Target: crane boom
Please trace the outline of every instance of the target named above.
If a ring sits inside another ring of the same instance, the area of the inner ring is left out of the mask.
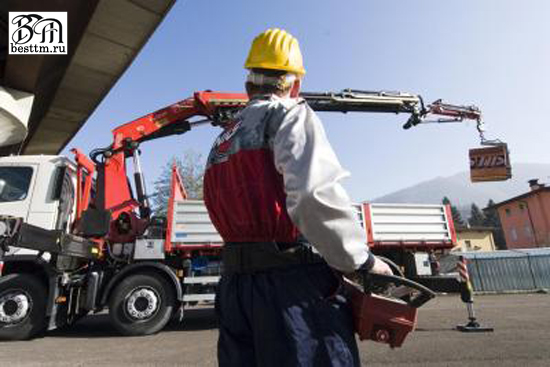
[[[129,142],[136,143],[175,134],[185,133],[191,126],[187,119],[196,116],[203,116],[215,125],[222,125],[231,120],[235,112],[244,107],[248,101],[248,95],[240,93],[225,93],[204,91],[196,92],[193,96],[120,126],[113,130],[113,143],[110,149],[114,150],[123,148],[124,144]],[[390,113],[407,113],[412,115],[404,129],[419,124],[430,115],[438,115],[452,118],[452,120],[438,120],[442,122],[461,121],[465,119],[481,120],[481,112],[477,107],[453,105],[438,100],[426,107],[422,98],[418,95],[400,92],[384,91],[366,91],[346,89],[340,92],[305,92],[300,94],[301,98],[305,99],[313,110],[321,112],[367,112]]]
[[[299,95],[306,100],[313,110],[317,111],[338,112],[372,112],[395,113],[420,113],[422,106],[422,99],[418,96],[411,94],[399,92],[376,91],[363,91],[347,89],[337,93],[330,92],[320,93],[314,93],[306,92]]]
[[[460,122],[464,120],[476,120],[479,126],[481,123],[481,111],[474,105],[467,106],[444,103],[440,99],[426,106],[421,96],[402,92],[382,91],[366,91],[347,89],[337,93],[330,92],[320,93],[302,93],[301,97],[305,99],[313,110],[319,111],[342,112],[370,112],[393,113],[406,113],[410,114],[408,121],[404,124],[403,128],[408,129],[421,123],[426,122],[428,118],[435,116],[445,116],[445,118],[438,118],[429,122]]]
[[[139,144],[145,141],[187,132],[194,125],[206,122],[222,126],[233,121],[236,115],[248,102],[248,95],[240,93],[225,93],[208,91],[196,92],[193,96],[122,125],[113,130],[113,143],[106,148],[93,150],[90,155],[97,168],[98,175],[95,201],[92,215],[104,223],[110,223],[103,231],[108,239],[119,242],[127,242],[141,234],[146,227],[150,212],[139,160]],[[307,92],[300,95],[315,111],[344,112],[406,113],[411,115],[403,128],[409,128],[423,122],[432,115],[446,117],[435,122],[461,121],[465,119],[474,119],[481,123],[481,112],[474,106],[457,106],[443,103],[439,100],[425,107],[421,96],[407,93],[382,91],[366,91],[347,89],[340,92],[311,93]],[[126,158],[133,158],[135,186],[138,198],[133,197],[126,170]],[[192,120],[197,117],[204,117],[201,121]],[[140,213],[139,218],[136,214],[137,209]]]

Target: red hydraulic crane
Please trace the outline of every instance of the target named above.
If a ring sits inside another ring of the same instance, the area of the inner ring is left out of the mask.
[[[93,207],[88,205],[90,194],[88,185],[78,198],[82,216],[79,224],[83,234],[92,237],[99,237],[118,242],[131,241],[144,232],[149,221],[150,209],[144,188],[142,171],[139,160],[139,144],[145,141],[187,132],[194,126],[206,123],[222,126],[232,120],[236,113],[246,105],[248,98],[245,93],[195,92],[193,96],[113,129],[113,143],[106,148],[93,150],[90,155],[96,165],[97,173],[95,199]],[[429,122],[458,122],[465,119],[474,120],[481,125],[481,112],[476,106],[460,106],[442,103],[440,99],[429,105],[425,106],[420,96],[401,92],[380,92],[348,90],[336,93],[302,93],[301,97],[305,99],[313,110],[336,112],[361,112],[406,113],[411,115],[403,127],[406,129],[426,121],[433,116],[442,116],[446,118]],[[126,158],[133,158],[135,187],[137,198],[133,197],[126,169]],[[90,177],[93,173],[88,164],[84,167]],[[77,156],[78,165],[85,161]],[[195,117],[205,117],[200,120],[190,120]]]

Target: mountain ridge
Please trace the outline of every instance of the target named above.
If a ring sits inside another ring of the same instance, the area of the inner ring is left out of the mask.
[[[512,166],[512,179],[500,182],[470,183],[469,172],[460,172],[447,177],[439,176],[372,199],[371,202],[398,203],[439,204],[445,196],[449,198],[452,204],[458,207],[461,212],[468,211],[473,202],[483,209],[491,198],[497,203],[525,193],[529,191],[528,180],[536,178],[542,183],[550,183],[550,164],[540,163],[517,163]]]

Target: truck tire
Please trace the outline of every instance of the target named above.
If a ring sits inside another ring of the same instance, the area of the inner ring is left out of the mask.
[[[0,277],[0,340],[24,340],[29,339],[44,331],[46,324],[46,313],[45,315],[47,296],[47,291],[46,287],[39,278],[31,274],[20,273],[22,274],[11,274]]]
[[[122,334],[128,336],[138,336],[154,334],[162,329],[170,321],[175,305],[175,297],[173,287],[170,283],[161,276],[153,273],[142,273],[128,276],[114,289],[109,301],[109,313],[111,321],[117,330]]]

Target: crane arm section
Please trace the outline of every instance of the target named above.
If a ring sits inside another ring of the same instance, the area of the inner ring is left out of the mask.
[[[222,126],[233,121],[235,116],[248,102],[248,95],[240,93],[224,93],[208,91],[196,92],[193,96],[113,129],[113,142],[108,148],[94,150],[90,155],[97,168],[97,189],[93,210],[102,212],[94,214],[99,218],[108,218],[109,228],[104,228],[104,233],[108,240],[118,242],[127,242],[142,234],[147,226],[150,211],[139,159],[139,144],[145,141],[187,132],[194,126],[207,122],[213,125]],[[404,127],[408,128],[423,122],[432,114],[446,117],[435,122],[461,121],[465,119],[474,119],[481,122],[480,110],[473,106],[457,106],[443,103],[439,100],[426,107],[419,95],[397,92],[384,92],[362,91],[348,89],[340,92],[310,93],[301,94],[314,111],[345,112],[407,113],[411,115]],[[126,169],[126,158],[133,158],[135,186],[137,197],[133,196]],[[201,121],[192,120],[197,117],[204,117]],[[94,228],[94,233],[100,233]]]
[[[191,125],[187,119],[197,116],[202,116],[211,120],[216,119],[218,111],[225,109],[230,109],[243,107],[248,100],[246,94],[236,93],[224,93],[204,91],[194,93],[193,97],[188,98],[137,119],[133,121],[118,127],[113,130],[113,144],[111,149],[119,149],[123,147],[124,143],[133,142],[141,143],[140,142],[175,134],[180,134],[189,130]]]
[[[122,148],[125,142],[141,142],[170,135],[183,133],[189,130],[193,124],[188,119],[197,116],[203,116],[215,125],[221,125],[231,120],[232,113],[245,106],[248,101],[248,95],[240,93],[226,93],[204,91],[194,93],[193,97],[188,98],[113,129],[113,150]],[[464,106],[448,104],[438,100],[426,107],[421,96],[407,93],[386,91],[364,91],[347,89],[340,92],[307,92],[301,93],[300,97],[306,100],[313,110],[321,112],[356,112],[403,113],[410,114],[412,119],[406,128],[422,123],[423,119],[433,115],[445,116],[452,119],[438,120],[442,122],[461,121],[465,119],[481,120],[481,112],[476,106]]]
[[[438,100],[426,106],[421,96],[407,93],[386,91],[366,91],[347,89],[337,93],[330,92],[320,93],[302,93],[301,97],[305,99],[314,111],[345,112],[369,112],[392,113],[406,113],[411,115],[403,127],[406,129],[424,122],[428,121],[428,119],[437,116],[444,116],[428,122],[460,122],[464,120],[474,120],[481,124],[481,111],[475,105],[468,106],[448,104]]]

